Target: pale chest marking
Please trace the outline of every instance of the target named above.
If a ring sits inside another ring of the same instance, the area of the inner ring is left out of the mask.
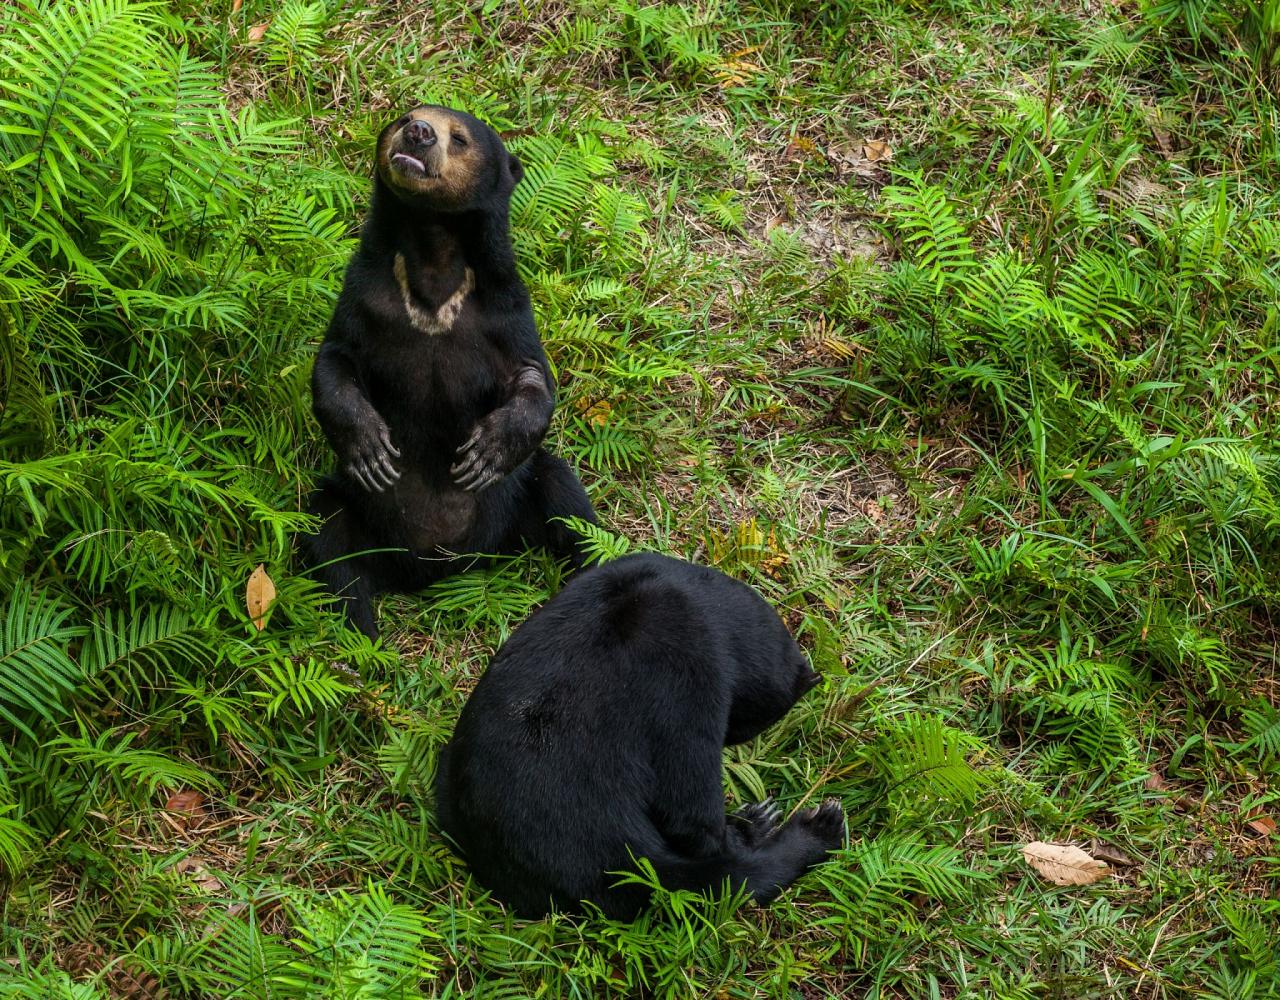
[[[423,308],[415,301],[410,289],[404,255],[397,253],[394,259],[394,272],[411,325],[416,329],[428,335],[440,335],[448,332],[457,320],[466,298],[474,289],[474,273],[469,267],[465,269],[462,282],[450,297],[434,312]]]

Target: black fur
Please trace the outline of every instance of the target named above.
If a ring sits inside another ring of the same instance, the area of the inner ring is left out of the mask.
[[[819,680],[778,616],[755,591],[719,572],[654,554],[640,554],[582,573],[519,627],[495,657],[464,708],[451,741],[441,755],[436,783],[438,818],[482,884],[522,915],[537,916],[552,908],[574,912],[586,899],[614,918],[630,919],[647,903],[648,893],[641,885],[615,886],[618,871],[634,870],[632,856],[649,858],[664,887],[702,891],[744,886],[759,903],[767,902],[844,841],[844,814],[836,802],[802,812],[783,825],[773,803],[750,804],[726,819],[721,776],[723,746],[749,740],[773,724]]]
[[[339,468],[320,483],[309,508],[326,522],[308,542],[306,560],[331,591],[344,597],[350,622],[371,637],[377,636],[372,599],[379,591],[415,589],[474,564],[462,554],[500,554],[537,544],[580,565],[579,538],[552,518],[572,516],[595,520],[586,493],[568,465],[539,446],[552,415],[554,386],[536,330],[528,292],[516,273],[508,220],[510,195],[524,171],[491,128],[463,113],[424,105],[387,126],[379,138],[372,205],[312,375],[314,413],[337,455]],[[420,318],[445,315],[473,282],[450,326],[436,328]],[[429,154],[449,158],[436,179]]]

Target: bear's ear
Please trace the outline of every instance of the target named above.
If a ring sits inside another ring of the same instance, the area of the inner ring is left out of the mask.
[[[508,154],[508,170],[512,179],[512,186],[518,185],[524,175],[524,169],[518,158],[513,154]]]

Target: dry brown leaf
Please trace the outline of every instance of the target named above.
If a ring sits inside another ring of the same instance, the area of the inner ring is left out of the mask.
[[[176,831],[183,832],[199,825],[206,813],[204,796],[198,792],[190,790],[176,792],[169,796],[164,807],[165,812],[169,814],[167,821]]]
[[[1105,862],[1095,859],[1080,848],[1070,845],[1059,845],[1036,841],[1028,844],[1023,849],[1024,859],[1043,876],[1058,885],[1084,885],[1091,884],[1111,874],[1111,870]]]
[[[264,616],[276,597],[276,589],[273,582],[260,563],[249,577],[246,588],[246,604],[249,616],[259,632],[265,627]]]
[[[201,793],[191,790],[174,792],[166,801],[165,807],[167,811],[185,814],[196,814],[202,811],[205,799]]]
[[[1266,815],[1260,813],[1253,815],[1246,820],[1246,825],[1252,830],[1261,836],[1269,836],[1276,833],[1277,829],[1277,824],[1275,820]]]
[[[863,143],[862,154],[865,159],[873,163],[893,159],[893,149],[887,142],[880,140],[870,140]]]
[[[225,886],[218,876],[203,862],[190,856],[180,860],[174,867],[175,871],[192,876],[192,882],[207,892],[214,893],[224,890]]]
[[[1166,784],[1162,775],[1157,771],[1153,771],[1147,778],[1145,782],[1146,789],[1156,791],[1165,790]]]
[[[243,4],[243,0],[233,0],[231,10],[231,14],[233,15],[239,12]]]
[[[252,42],[260,41],[264,37],[270,26],[270,21],[266,21],[252,26],[247,30],[247,39]]]
[[[1124,852],[1102,841],[1094,840],[1091,845],[1090,853],[1096,858],[1111,864],[1126,867],[1132,866],[1137,863]]]

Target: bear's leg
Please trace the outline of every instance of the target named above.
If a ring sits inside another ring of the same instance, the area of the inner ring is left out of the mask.
[[[376,558],[354,554],[375,547],[358,528],[340,496],[336,495],[332,487],[322,484],[311,499],[310,512],[324,519],[318,532],[306,539],[304,550],[305,562],[315,576],[340,601],[350,624],[374,641],[379,637],[374,613],[373,598],[379,589]]]
[[[526,495],[518,515],[518,533],[526,546],[542,546],[558,559],[568,559],[573,569],[581,568],[585,560],[581,536],[556,518],[576,517],[594,524],[597,520],[582,483],[564,460],[540,448],[532,458],[529,478],[526,483]]]
[[[776,817],[767,804],[749,808],[734,821],[739,828],[727,836],[723,852],[713,857],[690,857],[671,854],[664,858],[650,858],[661,882],[665,888],[715,892],[727,881],[734,892],[744,887],[758,904],[770,903],[785,888],[844,844],[846,819],[838,802],[827,801],[817,808],[805,810],[781,827],[775,827]]]

